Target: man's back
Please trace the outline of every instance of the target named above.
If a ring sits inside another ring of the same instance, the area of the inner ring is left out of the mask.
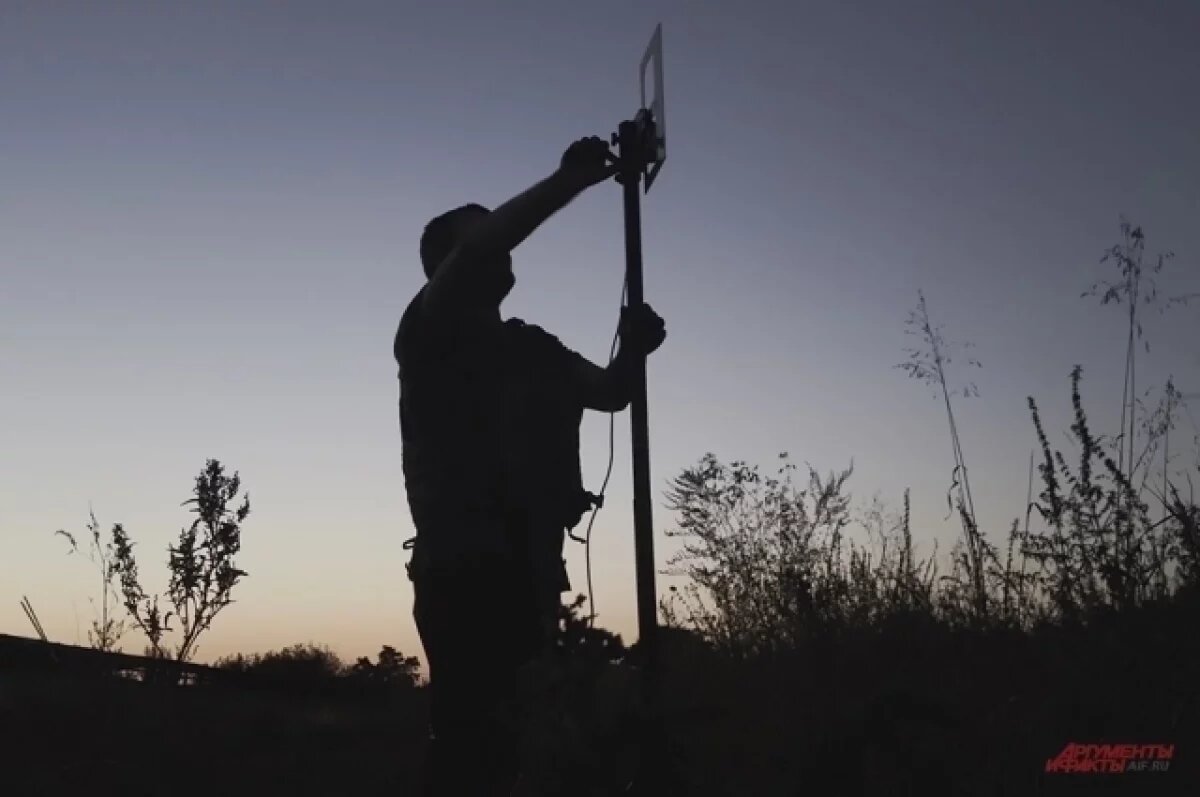
[[[500,524],[503,502],[501,394],[504,364],[504,329],[500,321],[477,317],[445,323],[433,323],[422,310],[423,288],[408,306],[402,318],[393,344],[401,385],[400,412],[406,492],[425,558],[448,562],[476,558],[502,552],[503,536]]]

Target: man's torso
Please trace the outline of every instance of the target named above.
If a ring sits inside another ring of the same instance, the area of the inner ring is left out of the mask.
[[[582,492],[578,463],[578,431],[582,408],[570,378],[571,359],[580,357],[544,331],[516,320],[478,319],[438,328],[421,315],[420,292],[406,310],[394,341],[401,382],[400,415],[406,485],[421,556],[441,563],[512,556],[514,534],[537,535],[534,552],[546,558],[556,536],[561,552],[564,507]]]

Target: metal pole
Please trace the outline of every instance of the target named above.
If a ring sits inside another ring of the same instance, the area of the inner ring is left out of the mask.
[[[631,405],[633,498],[639,641],[645,677],[644,698],[649,699],[656,693],[657,663],[657,601],[653,544],[653,530],[649,457],[646,358],[640,357],[634,367],[634,389]],[[636,307],[643,303],[643,287],[639,188],[644,164],[645,148],[642,126],[633,120],[620,123],[618,131],[618,151],[623,189],[627,292],[629,306]]]

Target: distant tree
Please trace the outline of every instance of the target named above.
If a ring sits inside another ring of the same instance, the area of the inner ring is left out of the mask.
[[[415,657],[406,657],[394,648],[386,645],[381,648],[376,661],[361,656],[349,667],[326,645],[306,642],[261,654],[236,654],[218,659],[213,666],[217,669],[251,675],[271,685],[294,689],[319,689],[344,683],[355,683],[373,689],[404,689],[416,686],[419,681],[420,661]]]
[[[415,657],[406,657],[389,645],[384,645],[379,652],[376,662],[372,662],[368,657],[359,657],[347,673],[350,677],[377,684],[406,687],[415,686],[419,681],[420,661]]]
[[[98,610],[94,599],[89,598],[96,616],[92,619],[92,628],[88,632],[89,647],[106,652],[119,652],[118,642],[128,629],[129,625],[126,619],[117,617],[120,609],[116,544],[111,540],[106,544],[101,543],[101,528],[92,509],[90,511],[90,522],[87,527],[90,536],[89,559],[98,569],[101,581],[101,598]],[[79,552],[76,538],[67,531],[59,529],[54,534],[63,536],[71,546],[70,554]]]
[[[337,654],[326,646],[309,642],[296,644],[263,654],[237,655],[219,659],[215,664],[217,668],[231,671],[254,674],[278,683],[293,685],[304,685],[324,682],[338,677],[346,671],[345,666]]]
[[[579,593],[570,604],[560,604],[558,628],[555,639],[555,648],[561,653],[577,657],[585,657],[598,662],[619,662],[629,653],[620,635],[599,627],[594,626],[589,617],[582,613],[582,608],[587,600],[585,595]]]
[[[198,639],[222,610],[232,603],[231,591],[247,573],[236,566],[234,559],[241,547],[241,526],[250,511],[248,494],[236,509],[232,508],[241,485],[239,475],[226,476],[221,462],[211,459],[195,480],[194,498],[184,501],[183,506],[191,505],[196,520],[182,530],[176,544],[168,547],[170,577],[166,597],[171,609],[160,607],[160,595],[149,596],[141,585],[132,542],[121,524],[116,524],[112,531],[115,571],[119,575],[125,608],[134,622],[147,636],[152,656],[188,661],[194,656]],[[172,651],[164,646],[164,636],[174,629],[169,624],[173,617],[179,624],[180,640]]]

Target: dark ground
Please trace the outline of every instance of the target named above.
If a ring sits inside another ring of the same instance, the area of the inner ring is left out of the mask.
[[[673,755],[682,779],[670,792],[704,795],[1200,795],[1200,647],[1195,609],[1178,605],[1109,619],[1102,630],[1050,631],[1033,638],[1010,634],[956,634],[919,622],[813,644],[789,656],[751,664],[727,662],[677,632],[669,635],[664,668],[666,738],[655,745],[665,760]],[[129,682],[96,684],[47,673],[17,675],[0,670],[0,722],[3,795],[312,795],[412,795],[424,738],[424,692],[418,688],[371,701],[298,697],[225,688],[162,689]],[[573,766],[570,784],[547,787],[546,794],[608,794],[583,783],[621,782],[633,763],[632,680],[628,670],[613,666],[579,688],[566,718],[540,721],[531,737],[531,756],[544,773],[555,755],[558,772]],[[1114,775],[1043,775],[1042,768],[1068,743],[1174,743],[1177,750],[1169,772]]]

